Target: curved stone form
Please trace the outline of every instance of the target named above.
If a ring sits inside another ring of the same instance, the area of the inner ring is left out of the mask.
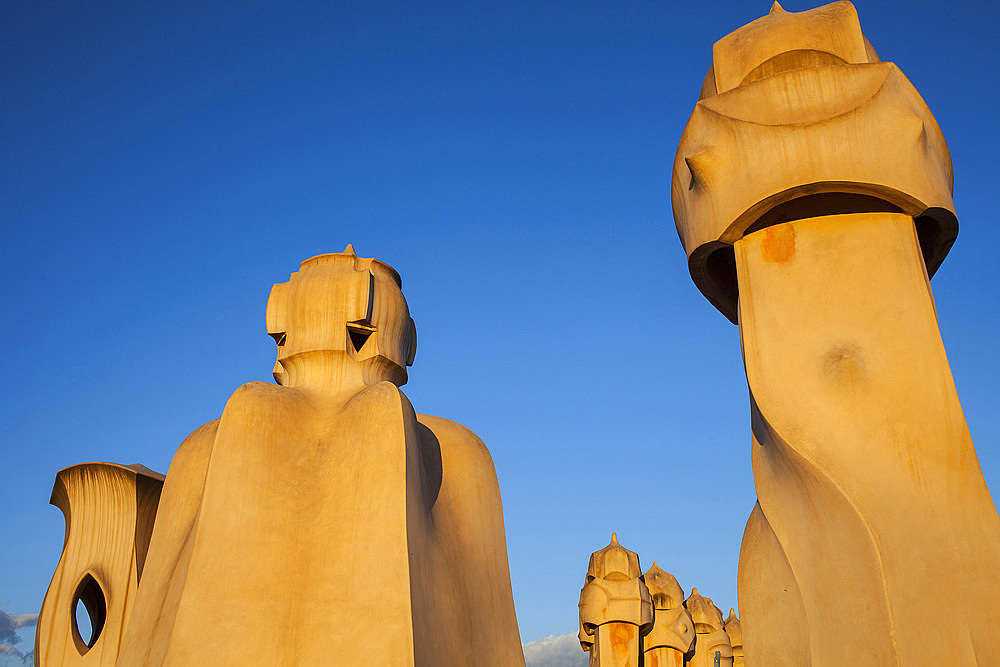
[[[111,667],[117,662],[124,627],[134,604],[136,590],[145,568],[149,544],[164,477],[140,465],[126,466],[108,463],[84,463],[57,472],[50,503],[62,510],[66,524],[63,551],[43,603],[36,629],[35,660],[38,665],[74,665]],[[83,605],[91,622],[91,637],[84,637],[77,626],[76,605]]]
[[[928,277],[943,259],[958,230],[951,199],[951,164],[941,132],[918,94],[893,64],[880,62],[862,37],[853,6],[843,1],[807,12],[786,13],[780,7],[715,44],[715,61],[675,160],[673,195],[675,219],[696,283],[711,301],[739,326],[751,401],[752,459],[758,502],[748,522],[740,555],[739,593],[748,665],[1000,664],[1000,520],[988,493],[957,396],[940,336]]]
[[[901,214],[867,213],[804,219],[758,231],[737,242],[742,342],[751,397],[752,457],[758,500],[742,543],[739,585],[749,664],[765,653],[817,664],[875,664],[1000,664],[1000,640],[993,630],[1000,619],[1000,523],[985,484],[951,377],[912,219]]]
[[[416,333],[395,271],[379,260],[359,258],[350,246],[343,252],[306,259],[288,282],[274,286],[267,307],[267,330],[277,343],[276,385],[252,381],[232,394],[220,418],[197,429],[179,447],[166,477],[139,586],[128,594],[133,609],[124,628],[115,628],[122,645],[115,664],[126,667],[137,665],[520,665],[524,664],[511,593],[499,490],[490,454],[474,432],[440,417],[416,414],[401,389],[415,355]],[[80,538],[94,548],[103,548],[104,535],[87,528]],[[126,516],[111,506],[109,521]],[[64,664],[43,658],[42,665]],[[39,636],[51,634],[40,624]]]

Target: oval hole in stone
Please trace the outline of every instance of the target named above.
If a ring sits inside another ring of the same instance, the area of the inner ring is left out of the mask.
[[[99,639],[104,628],[107,612],[106,598],[101,587],[89,572],[81,581],[74,595],[71,607],[72,611],[72,627],[75,643],[82,656],[92,648]]]

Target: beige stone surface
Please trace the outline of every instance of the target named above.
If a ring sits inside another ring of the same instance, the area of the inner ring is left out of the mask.
[[[253,381],[232,394],[220,418],[199,428],[182,443],[168,471],[143,573],[121,642],[117,665],[524,665],[509,580],[500,496],[492,461],[483,443],[467,428],[443,418],[416,414],[400,388],[415,352],[416,334],[395,270],[380,261],[357,257],[350,245],[345,252],[307,259],[289,281],[275,286],[267,305],[267,328],[278,344],[277,386]],[[99,544],[103,537],[92,532],[84,538]]]
[[[751,401],[752,459],[758,501],[747,524],[740,557],[739,592],[747,665],[1000,665],[1000,520],[986,487],[954,387],[940,335],[929,280],[957,236],[950,157],[939,127],[913,87],[893,64],[881,61],[864,39],[852,4],[840,1],[808,12],[788,13],[776,5],[769,14],[717,42],[713,65],[678,149],[672,191],[675,220],[695,283],[711,302],[739,326]]]
[[[125,466],[107,463],[88,463],[69,467],[57,473],[50,502],[64,513],[66,528],[63,550],[43,603],[36,630],[35,664],[42,665],[114,666],[117,660],[125,624],[134,604],[137,585],[145,570],[149,544],[164,477],[140,465]],[[92,622],[92,634],[88,643],[76,624],[76,604],[84,604]]]
[[[748,664],[792,664],[807,655],[812,664],[1000,664],[1000,527],[953,384],[912,219],[902,214],[869,213],[818,217],[770,227],[742,238],[736,245],[744,358],[752,398],[753,466],[759,501],[743,542],[739,585]]]

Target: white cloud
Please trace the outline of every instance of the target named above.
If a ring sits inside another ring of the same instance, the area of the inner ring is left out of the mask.
[[[21,639],[16,632],[18,628],[35,626],[37,619],[37,614],[23,614],[16,616],[0,609],[0,665],[31,664],[31,653],[24,654],[14,647]]]
[[[523,645],[526,667],[588,667],[589,654],[582,651],[577,634],[573,633],[559,636],[553,635],[535,640]]]

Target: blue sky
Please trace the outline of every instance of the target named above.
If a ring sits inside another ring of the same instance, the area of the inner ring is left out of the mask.
[[[607,544],[612,530],[649,565],[653,560],[726,610],[736,604],[736,567],[742,528],[755,500],[749,464],[748,402],[736,331],[691,284],[670,214],[669,181],[674,150],[710,62],[712,42],[769,10],[766,2],[669,3],[523,2],[485,3],[5,3],[0,10],[0,239],[9,349],[0,386],[1,601],[12,615],[37,611],[60,553],[64,520],[47,502],[56,470],[83,461],[139,462],[164,473],[177,446],[192,429],[218,416],[231,392],[249,380],[269,380],[275,352],[263,324],[270,284],[286,280],[302,259],[353,244],[360,255],[379,257],[399,270],[420,342],[406,393],[418,411],[458,420],[478,433],[494,456],[503,497],[513,587],[523,641],[575,631],[577,598],[590,553]],[[945,132],[955,165],[960,238],[933,282],[943,339],[986,478],[995,496],[1000,492],[1000,419],[995,408],[1000,332],[996,170],[1000,11],[994,2],[856,2],[864,30],[883,59],[896,62],[922,94]],[[814,6],[789,1],[790,12]]]

